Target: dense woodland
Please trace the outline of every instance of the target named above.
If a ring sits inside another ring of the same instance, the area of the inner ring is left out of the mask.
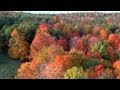
[[[4,56],[4,57],[8,57],[10,62],[9,68],[12,66],[17,65],[14,70],[14,74],[11,78],[18,79],[120,79],[120,13],[85,13],[51,14],[34,14],[19,12],[7,12],[1,11],[0,14],[0,57]],[[2,62],[4,61],[0,58],[0,75],[3,74],[1,70],[5,68]],[[7,73],[11,74],[12,72]],[[10,63],[14,62],[13,64]]]

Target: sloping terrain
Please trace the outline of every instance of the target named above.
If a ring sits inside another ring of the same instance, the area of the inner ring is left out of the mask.
[[[8,57],[4,55],[0,55],[0,79],[13,79],[15,76],[16,72],[19,67],[20,63],[19,60],[13,60]]]

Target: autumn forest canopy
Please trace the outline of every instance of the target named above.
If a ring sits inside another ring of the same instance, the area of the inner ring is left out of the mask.
[[[0,14],[0,78],[25,79],[120,79],[120,13],[92,13],[88,12],[80,13],[53,14],[34,14],[22,12],[7,12],[1,11]]]

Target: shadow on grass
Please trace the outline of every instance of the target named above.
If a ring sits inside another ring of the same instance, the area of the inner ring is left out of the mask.
[[[15,76],[17,72],[17,70],[19,67],[21,62],[19,61],[21,60],[13,60],[6,55],[1,55],[0,53],[0,79],[14,79]]]

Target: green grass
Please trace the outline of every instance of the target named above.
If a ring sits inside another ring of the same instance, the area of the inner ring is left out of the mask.
[[[19,68],[20,64],[20,61],[18,60],[13,60],[7,56],[5,55],[0,55],[0,79],[14,79],[15,76],[18,68]]]

